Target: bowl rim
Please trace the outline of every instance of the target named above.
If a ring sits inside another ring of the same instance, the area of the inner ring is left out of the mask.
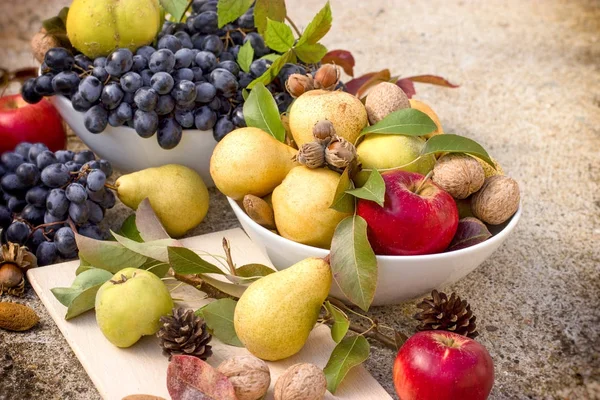
[[[418,255],[376,255],[377,261],[400,261],[405,260],[434,261],[446,258],[452,256],[462,256],[477,252],[481,248],[485,246],[492,246],[496,244],[500,245],[512,231],[515,227],[520,219],[522,212],[522,203],[520,202],[517,210],[503,229],[485,241],[472,246],[457,250],[432,254]],[[330,250],[302,244],[283,237],[260,225],[250,218],[234,199],[227,196],[227,200],[238,218],[243,218],[246,223],[254,226],[263,232],[281,245],[287,245],[296,247],[313,253],[317,252],[325,256],[329,254]]]

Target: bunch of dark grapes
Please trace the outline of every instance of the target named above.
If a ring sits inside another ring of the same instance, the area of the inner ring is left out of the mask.
[[[97,225],[104,219],[105,211],[115,205],[115,196],[113,191],[105,188],[106,179],[112,174],[112,167],[107,160],[97,160],[91,151],[74,152],[66,150],[52,152],[42,143],[21,143],[11,152],[3,153],[0,158],[0,226],[3,242],[11,242],[26,246],[37,255],[39,266],[55,263],[59,256],[66,258],[75,258],[77,254],[77,247],[71,226],[76,226],[78,233],[91,238],[105,240],[109,234]]]
[[[56,94],[69,97],[75,110],[85,113],[84,120],[86,128],[93,133],[101,133],[108,125],[115,126],[128,125],[142,137],[147,138],[156,134],[159,145],[165,149],[171,149],[179,143],[184,129],[213,130],[214,139],[219,141],[234,128],[246,126],[243,114],[243,101],[242,90],[269,68],[273,61],[261,57],[273,53],[256,31],[252,7],[236,21],[218,29],[217,0],[195,0],[192,4],[192,12],[185,23],[166,22],[157,38],[156,47],[146,46],[140,48],[134,53],[127,49],[117,49],[107,57],[91,60],[82,54],[74,55],[62,48],[53,48],[46,53],[41,76],[26,82],[22,89],[23,98],[30,103],[38,102],[42,97]],[[295,64],[286,64],[274,81],[267,86],[273,94],[281,113],[291,104],[292,98],[285,90],[285,82],[292,73],[306,74],[307,67]],[[236,62],[241,45],[249,41],[254,51],[254,59],[247,73]]]

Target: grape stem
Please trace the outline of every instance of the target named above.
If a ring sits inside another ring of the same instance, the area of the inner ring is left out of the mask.
[[[290,17],[286,15],[285,19],[286,19],[288,23],[289,23],[296,33],[297,33],[298,37],[302,36],[302,34],[296,25],[291,19]]]

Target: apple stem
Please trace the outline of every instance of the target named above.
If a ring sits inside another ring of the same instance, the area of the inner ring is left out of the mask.
[[[431,170],[424,178],[419,185],[415,191],[415,194],[419,194],[421,190],[425,183],[429,180],[433,173],[433,170]]]
[[[230,244],[227,238],[224,237],[222,242],[226,257],[226,260],[229,267],[230,271],[233,276],[237,276],[235,264],[234,263],[231,255],[231,251]]]

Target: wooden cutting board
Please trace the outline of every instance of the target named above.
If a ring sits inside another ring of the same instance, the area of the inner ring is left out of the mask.
[[[56,287],[69,287],[74,279],[79,261],[60,264],[28,270],[28,279],[104,399],[109,400],[119,400],[129,394],[151,394],[169,399],[166,383],[167,358],[163,356],[156,337],[145,337],[129,349],[119,349],[108,342],[97,326],[93,310],[70,321],[65,321],[66,308],[55,299],[49,289]],[[236,264],[259,263],[272,266],[270,262],[250,240],[241,229],[235,229],[181,240],[187,247],[213,254],[223,254],[222,238],[227,237],[231,244],[233,258]],[[319,325],[311,334],[307,343],[301,352],[286,360],[268,363],[271,371],[272,385],[266,400],[273,399],[272,388],[276,380],[289,366],[301,362],[310,362],[323,369],[335,344],[330,336],[329,327]],[[351,371],[334,396],[327,392],[326,399],[386,400],[391,398],[379,383],[360,365]],[[196,309],[210,302],[203,293],[188,285],[182,285],[173,292],[173,297],[183,299],[179,304]],[[224,360],[233,356],[250,354],[246,349],[226,345],[213,338],[212,344],[214,355],[208,362],[216,367]]]

